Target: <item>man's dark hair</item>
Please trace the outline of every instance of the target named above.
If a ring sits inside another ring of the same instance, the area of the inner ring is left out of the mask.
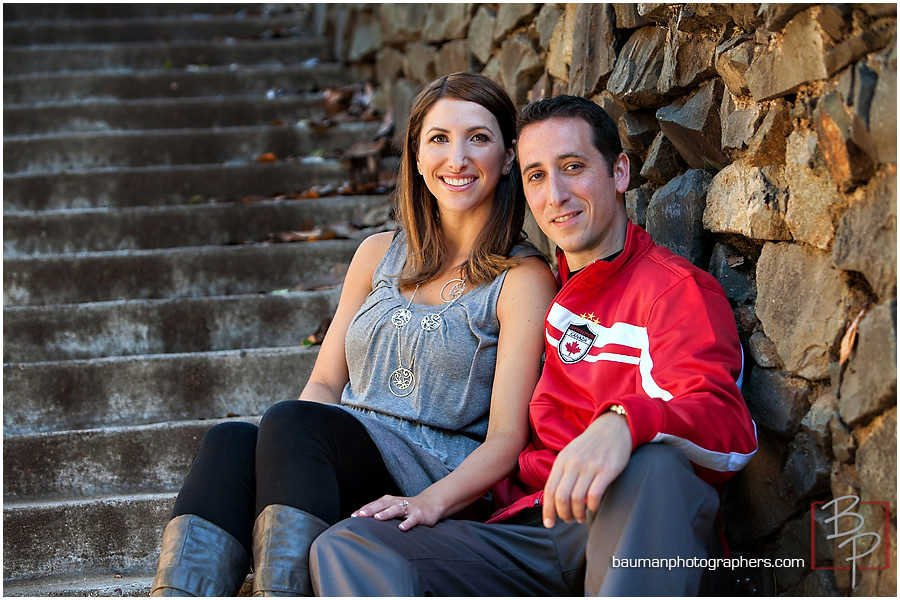
[[[594,145],[606,161],[611,174],[617,157],[623,151],[617,128],[611,117],[597,104],[583,97],[567,95],[562,95],[531,103],[523,108],[518,115],[516,126],[518,138],[526,126],[553,118],[565,118],[570,117],[581,118],[590,126]]]

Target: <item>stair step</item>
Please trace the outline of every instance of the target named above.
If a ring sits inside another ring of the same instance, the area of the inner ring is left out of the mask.
[[[298,397],[310,374],[318,352],[318,346],[257,349],[92,359],[88,360],[5,364],[3,378],[4,400],[4,436],[45,432],[157,423],[170,421],[259,415],[275,402]]]
[[[3,442],[3,461],[4,501],[17,503],[69,499],[83,499],[112,494],[119,495],[178,491],[184,480],[202,437],[209,428],[219,423],[231,421],[259,422],[258,416],[234,419],[205,420],[137,426],[106,427],[99,429],[48,433],[8,437]]]
[[[64,597],[68,596],[81,597],[148,597],[153,579],[153,572],[144,575],[132,576],[123,576],[109,573],[100,575],[51,577],[14,582],[4,582],[3,595],[7,597]],[[241,592],[242,597],[251,595]]]
[[[384,195],[360,195],[298,200],[263,200],[257,202],[190,204],[150,207],[80,209],[15,212],[6,212],[3,216],[3,255],[7,258],[34,257],[70,253],[235,244],[262,241],[271,233],[308,230],[313,227],[360,219],[375,209],[387,214],[389,199]]]
[[[43,73],[53,73],[102,70],[137,70],[164,69],[176,71],[181,69],[222,67],[234,64],[276,67],[295,66],[310,58],[327,59],[327,39],[319,37],[302,37],[265,40],[146,42],[35,45],[23,47],[4,47],[3,76]]]
[[[340,293],[339,287],[325,290],[279,294],[148,300],[135,300],[64,305],[6,308],[3,313],[3,360],[7,363],[76,360],[105,357],[213,351],[266,347],[288,347],[300,345],[307,336],[315,332],[323,320],[334,313]]]
[[[304,31],[308,18],[307,11],[268,16],[203,15],[171,16],[69,20],[34,20],[5,22],[3,29],[4,46],[42,44],[66,44],[99,42],[108,43],[150,41],[168,41],[211,40],[227,36],[242,38],[254,36],[295,35]],[[207,11],[215,6],[207,6]]]
[[[289,93],[300,93],[349,84],[361,80],[351,70],[334,63],[322,63],[310,58],[305,65],[275,68],[238,66],[234,67],[216,67],[195,71],[157,69],[150,71],[127,72],[83,71],[72,73],[29,74],[5,77],[3,87],[4,103],[17,104],[72,101],[90,99],[128,99],[158,97],[166,98],[255,93],[265,94],[269,90],[282,89]]]
[[[294,123],[301,119],[324,117],[324,95],[318,92],[267,99],[263,94],[252,94],[241,96],[208,96],[193,98],[109,100],[4,106],[3,115],[4,134],[8,136],[78,132],[145,129],[183,129],[205,127],[228,127],[257,124]]]
[[[311,243],[293,244],[256,244],[228,247],[203,247],[104,252],[29,258],[4,259],[4,306],[28,306],[48,304],[62,304],[145,298],[189,297],[263,293],[294,287],[324,274],[338,264],[348,264],[359,242],[355,240],[325,240]]]
[[[77,172],[39,175],[4,175],[3,210],[41,210],[164,205],[207,200],[239,200],[250,195],[267,197],[307,190],[316,185],[339,184],[349,180],[347,166],[334,159],[305,158],[298,161],[282,161],[275,163],[261,163],[254,161],[237,164],[183,165],[94,169]]]
[[[323,128],[305,120],[287,125],[264,125],[207,129],[185,129],[105,132],[20,136],[5,136],[3,141],[4,153],[3,158],[4,174],[47,174],[78,169],[192,164],[201,156],[205,162],[249,162],[266,153],[272,153],[277,158],[306,155],[349,148],[357,141],[373,139],[381,125],[377,122],[349,122]]]
[[[83,4],[57,3],[27,3],[17,4],[7,3],[3,9],[4,22],[34,20],[92,20],[104,18],[141,18],[180,15],[186,16],[197,15],[197,18],[210,18],[216,15],[234,16],[238,12],[250,14],[260,14],[262,7],[258,4],[223,4],[193,3],[176,4],[126,3]]]
[[[41,578],[81,572],[85,575],[106,575],[113,581],[115,576],[144,575],[154,572],[159,550],[162,531],[170,517],[175,494],[168,493],[127,495],[96,499],[20,504],[4,503],[3,536],[3,556],[4,586]]]

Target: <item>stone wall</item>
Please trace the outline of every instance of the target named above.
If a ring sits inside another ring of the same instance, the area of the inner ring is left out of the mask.
[[[890,503],[890,564],[896,564],[896,10],[894,4],[384,4],[380,5],[330,5],[321,15],[320,26],[335,33],[337,56],[365,72],[376,84],[378,108],[403,125],[414,93],[434,76],[462,70],[482,72],[503,84],[518,104],[563,92],[590,97],[616,119],[632,166],[632,189],[625,194],[629,216],[660,242],[718,277],[732,303],[746,357],[744,395],[759,429],[760,451],[725,491],[726,530],[733,547],[747,556],[806,557],[806,569],[777,569],[761,592],[797,595],[895,595],[896,569],[857,571],[857,587],[851,592],[849,571],[809,569],[811,503],[848,495]],[[843,565],[846,552],[825,544],[825,524],[818,520],[816,562]],[[857,564],[884,565],[884,555],[878,551]],[[878,523],[877,515],[864,512],[868,523]]]

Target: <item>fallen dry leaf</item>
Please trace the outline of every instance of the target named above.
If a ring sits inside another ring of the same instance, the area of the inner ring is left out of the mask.
[[[302,345],[307,346],[316,345],[320,345],[323,341],[328,329],[330,326],[332,320],[329,316],[321,322],[315,332],[309,335],[302,341]]]
[[[277,162],[278,158],[271,152],[268,152],[257,156],[256,161],[261,163],[272,162]]]
[[[869,305],[866,304],[847,329],[840,343],[839,356],[839,365],[843,365],[849,358],[855,344],[859,324],[862,318],[869,309]]]

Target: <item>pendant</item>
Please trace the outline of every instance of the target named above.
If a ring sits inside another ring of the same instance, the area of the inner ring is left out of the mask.
[[[433,314],[428,314],[423,317],[421,323],[421,328],[426,332],[430,331],[434,331],[440,327],[442,322],[442,318],[440,314]]]
[[[457,278],[458,279],[453,279],[444,284],[441,290],[440,295],[441,300],[445,303],[449,303],[459,298],[464,292],[466,285],[465,279]],[[453,284],[448,291],[447,289],[447,285]],[[445,291],[446,293],[446,299],[445,296]]]
[[[392,394],[398,397],[404,397],[410,394],[414,388],[415,382],[413,374],[410,370],[402,367],[399,367],[389,375],[389,388]]]
[[[411,319],[411,311],[403,308],[399,308],[392,314],[391,319],[392,324],[398,328],[401,328],[408,324]]]

